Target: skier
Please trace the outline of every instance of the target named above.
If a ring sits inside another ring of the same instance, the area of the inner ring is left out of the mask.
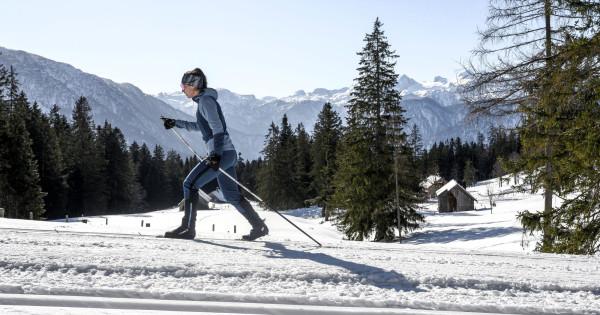
[[[181,88],[183,93],[197,103],[196,121],[192,122],[162,117],[165,129],[178,128],[184,128],[189,131],[200,131],[210,152],[208,158],[195,166],[185,179],[183,183],[184,205],[184,214],[181,226],[171,231],[166,232],[164,236],[168,238],[195,239],[195,226],[198,197],[198,189],[216,178],[224,198],[238,210],[248,221],[252,227],[250,233],[241,237],[245,240],[254,240],[268,234],[269,230],[248,201],[240,194],[237,184],[218,170],[220,168],[235,178],[235,166],[237,162],[237,154],[230,138],[220,105],[217,101],[218,94],[216,90],[207,87],[207,80],[201,69],[196,68],[183,74],[181,82]]]

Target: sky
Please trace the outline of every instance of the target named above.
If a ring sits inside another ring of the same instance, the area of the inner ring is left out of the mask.
[[[4,27],[0,31],[0,46],[29,52],[57,61],[68,63],[83,71],[116,81],[132,83],[148,94],[178,91],[182,72],[199,67],[206,73],[209,86],[228,89],[237,93],[281,97],[291,95],[298,90],[312,91],[316,88],[334,89],[351,86],[356,75],[359,58],[356,53],[363,48],[365,34],[372,31],[374,21],[379,16],[389,42],[398,55],[396,73],[407,75],[419,81],[431,81],[437,74],[452,80],[478,43],[477,29],[484,26],[488,4],[487,0],[247,0],[197,1],[119,0],[85,1],[57,0],[52,1],[2,0],[2,18]]]

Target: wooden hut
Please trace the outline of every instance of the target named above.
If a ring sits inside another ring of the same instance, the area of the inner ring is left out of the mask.
[[[461,211],[474,210],[474,202],[477,200],[469,192],[454,180],[451,180],[446,184],[435,192],[438,198],[438,212],[446,212]]]

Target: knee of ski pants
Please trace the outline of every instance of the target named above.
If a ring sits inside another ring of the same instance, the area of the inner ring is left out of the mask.
[[[241,200],[241,196],[238,187],[238,185],[227,176],[221,173],[217,179],[222,193],[225,200],[226,201],[231,204],[237,208]],[[236,178],[235,173],[235,167],[231,167],[225,170],[228,174],[235,178]]]
[[[184,198],[190,198],[191,194],[197,192],[198,188],[195,185],[198,178],[208,170],[208,166],[204,163],[200,163],[194,167],[186,177],[183,183],[183,187]]]
[[[205,162],[201,162],[192,169],[183,182],[183,186],[184,198],[187,198],[191,192],[197,192],[200,188],[211,180],[217,178],[218,183],[226,200],[232,204],[239,203],[240,198],[237,186],[234,182],[225,175],[210,168]],[[234,178],[236,178],[235,169],[237,162],[237,154],[235,150],[229,150],[223,152],[220,165],[221,169],[225,170],[228,174]]]

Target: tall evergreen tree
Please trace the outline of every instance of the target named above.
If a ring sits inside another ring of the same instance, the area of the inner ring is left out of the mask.
[[[281,188],[276,180],[275,181],[277,171],[275,161],[279,143],[280,131],[278,126],[273,122],[272,122],[265,137],[265,145],[262,151],[264,158],[264,162],[263,167],[261,167],[257,175],[257,186],[258,192],[265,202],[273,207],[276,207],[281,194],[280,190]]]
[[[42,190],[47,194],[44,199],[45,203],[45,217],[50,218],[56,218],[64,215],[68,193],[68,189],[66,181],[66,169],[63,160],[63,155],[62,150],[54,129],[51,125],[49,117],[43,114],[36,102],[30,107],[26,123],[29,134],[32,141],[32,149],[38,165],[38,172],[40,176]]]
[[[105,180],[103,175],[105,171],[106,163],[104,156],[104,150],[97,139],[92,118],[91,109],[87,100],[85,97],[80,97],[76,102],[73,111],[73,116],[71,142],[70,154],[72,155],[73,161],[70,167],[68,181],[70,187],[68,209],[70,215],[92,214],[97,213],[106,209]]]
[[[19,91],[16,75],[12,67],[9,72],[0,67],[0,118],[3,124],[0,128],[0,139],[3,147],[0,151],[0,167],[2,171],[0,178],[0,207],[5,208],[7,217],[14,218],[29,218],[30,212],[36,219],[42,215],[44,207],[43,199],[44,195],[41,189],[37,164],[31,147],[32,143],[26,124],[29,104],[25,94]]]
[[[8,125],[9,117],[10,113],[8,104],[5,99],[9,82],[9,77],[8,70],[0,63],[0,143],[6,143],[10,137]],[[7,208],[8,198],[9,194],[12,194],[12,190],[9,185],[7,175],[9,167],[9,147],[3,144],[0,148],[0,208]]]
[[[146,179],[148,187],[146,187],[147,195],[146,199],[150,207],[155,208],[164,208],[170,206],[168,196],[165,195],[169,185],[166,179],[165,164],[165,156],[163,148],[159,145],[156,145],[153,151],[153,155],[150,161],[150,167]]]
[[[130,210],[133,205],[139,203],[138,196],[135,192],[135,174],[134,165],[129,154],[124,136],[119,128],[113,128],[111,124],[105,121],[104,126],[98,128],[98,140],[103,143],[104,151],[104,158],[107,162],[105,170],[103,174],[106,182],[107,210],[111,212],[116,213]]]
[[[476,181],[476,171],[471,160],[467,160],[465,163],[464,171],[464,175],[463,180],[466,188],[467,187],[472,186]]]
[[[337,169],[336,164],[336,153],[339,141],[342,135],[342,123],[340,117],[333,109],[330,103],[325,103],[314,126],[312,152],[313,161],[312,176],[313,177],[312,188],[317,197],[317,204],[322,207],[322,216],[328,221],[330,214],[328,210],[327,205],[334,191],[333,186],[333,181],[334,175]]]
[[[165,168],[166,188],[164,193],[166,197],[166,201],[167,206],[176,204],[183,198],[183,194],[181,184],[185,177],[183,170],[184,165],[182,160],[180,156],[177,152],[173,150],[168,150],[165,161]]]
[[[406,188],[395,185],[396,174],[394,168],[394,159],[404,152],[406,134],[402,131],[406,122],[400,105],[401,95],[395,88],[398,76],[394,71],[396,54],[391,49],[382,29],[382,23],[377,19],[374,24],[373,31],[365,37],[365,47],[358,54],[361,58],[355,87],[348,105],[347,130],[343,138],[338,155],[339,168],[334,180],[336,190],[331,202],[334,207],[344,209],[339,222],[348,238],[358,240],[368,238],[373,232],[375,241],[393,239],[396,226],[409,230],[418,226],[417,222],[420,218],[415,209],[414,199],[409,197],[410,193]]]
[[[284,115],[281,122],[281,126],[277,127],[273,122],[266,137],[265,148],[263,151],[264,157],[264,165],[259,172],[258,181],[258,189],[263,198],[268,205],[276,209],[289,209],[303,207],[299,188],[295,179],[296,170],[297,140],[286,115]]]
[[[312,166],[311,146],[312,142],[310,136],[306,131],[302,123],[299,123],[295,131],[296,142],[295,155],[292,162],[293,162],[295,166],[294,182],[293,184],[296,188],[296,196],[298,204],[304,204],[305,201],[313,196],[311,184],[312,180],[311,172]]]
[[[137,164],[136,173],[137,180],[140,184],[142,188],[143,194],[143,207],[150,207],[149,200],[151,199],[150,194],[153,188],[152,187],[153,183],[150,174],[152,171],[152,154],[149,149],[145,143],[143,143],[137,152],[132,144],[130,148],[132,155],[134,161],[134,165]],[[138,163],[135,163],[136,159]]]

